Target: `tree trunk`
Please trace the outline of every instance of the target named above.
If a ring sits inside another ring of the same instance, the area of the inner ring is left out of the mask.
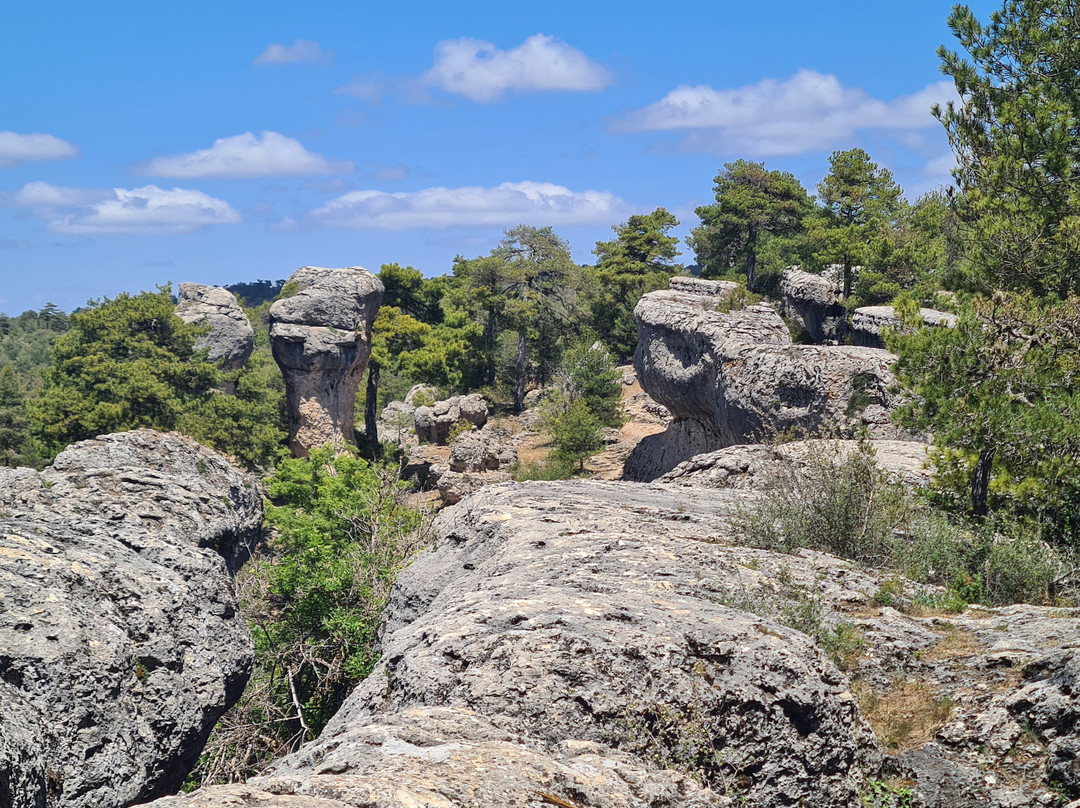
[[[375,362],[370,362],[366,390],[365,415],[365,432],[369,450],[372,456],[377,459],[381,453],[381,449],[378,436],[377,417],[377,404],[380,369],[379,364]]]
[[[996,453],[996,447],[991,447],[982,450],[979,455],[972,482],[971,498],[973,516],[982,517],[987,514],[987,504],[988,488],[993,460]]]
[[[747,234],[746,248],[747,260],[746,272],[747,280],[747,292],[754,292],[756,279],[755,277],[757,257],[757,241],[758,235],[756,226],[752,225],[748,227]]]
[[[495,355],[495,341],[496,315],[494,310],[489,310],[487,321],[485,325],[484,340],[487,364],[486,375],[486,384],[490,386],[494,385],[496,376]]]
[[[521,414],[525,395],[526,357],[526,337],[524,331],[519,333],[518,343],[517,366],[517,378],[513,406],[513,410],[514,414]]]

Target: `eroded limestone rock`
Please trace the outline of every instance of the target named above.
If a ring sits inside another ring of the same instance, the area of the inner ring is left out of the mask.
[[[471,394],[463,396],[455,396],[428,406],[417,407],[414,412],[414,426],[419,442],[446,445],[450,442],[451,433],[455,426],[462,422],[469,428],[481,428],[486,424],[488,416],[487,403],[480,394]]]
[[[0,804],[14,808],[120,808],[177,790],[221,714],[239,698],[249,674],[252,651],[246,621],[239,613],[229,568],[243,561],[259,535],[263,504],[256,483],[217,454],[180,435],[143,430],[105,436],[68,447],[45,472],[0,468]]]
[[[783,274],[781,282],[781,297],[785,313],[797,323],[813,343],[820,344],[836,344],[842,341],[847,331],[846,321],[847,311],[843,304],[843,288],[842,279],[837,279],[834,273],[812,274],[795,267],[788,267]]]
[[[274,303],[270,310],[270,333],[273,355],[285,378],[291,448],[296,456],[306,456],[311,449],[323,445],[339,445],[355,442],[354,423],[356,394],[366,369],[370,350],[371,327],[382,299],[384,288],[376,276],[361,267],[337,269],[303,267],[288,279],[287,285],[297,290],[295,294]]]
[[[179,288],[178,303],[175,311],[178,317],[187,323],[207,324],[211,330],[196,342],[196,348],[209,348],[208,357],[209,361],[221,361],[223,370],[232,371],[243,368],[252,352],[254,345],[254,333],[252,325],[233,294],[224,288],[190,283],[180,283]]]
[[[886,351],[852,346],[793,345],[783,320],[767,305],[757,305],[733,312],[719,311],[715,296],[667,290],[644,295],[634,312],[640,334],[634,364],[643,389],[676,418],[667,432],[644,440],[627,461],[625,479],[640,481],[651,480],[693,456],[729,446],[757,442],[772,435],[794,431],[802,435],[850,438],[865,430],[875,439],[912,438],[893,424],[890,415],[902,400],[890,367],[895,358]]]
[[[883,333],[885,329],[902,330],[906,328],[896,315],[893,306],[869,306],[856,309],[852,318],[852,332],[856,345],[877,348],[885,348]],[[920,309],[920,317],[924,325],[953,328],[957,322],[957,315],[924,307]]]

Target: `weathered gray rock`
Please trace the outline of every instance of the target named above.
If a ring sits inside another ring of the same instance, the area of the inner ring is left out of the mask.
[[[432,466],[429,479],[434,481],[434,486],[438,491],[444,506],[456,504],[466,497],[487,486],[510,481],[511,476],[509,472],[500,470],[486,471],[454,471],[448,464],[444,465],[440,464]]]
[[[1074,647],[1039,659],[1027,666],[1025,672],[1028,683],[1008,699],[1007,708],[1014,720],[1033,731],[1047,747],[1047,779],[1060,784],[1072,798],[1080,795],[1080,660]]]
[[[506,469],[514,465],[518,458],[516,449],[511,443],[511,434],[506,430],[487,425],[483,429],[462,434],[453,444],[449,460],[449,470],[456,472],[475,472],[496,471]]]
[[[856,309],[852,318],[852,332],[856,345],[877,348],[886,348],[882,332],[887,328],[898,330],[906,330],[904,325],[896,315],[893,306],[870,306]],[[953,328],[957,322],[957,315],[928,308],[920,308],[920,316],[924,325]]]
[[[630,755],[616,752],[600,744],[568,740],[549,752],[511,732],[495,727],[475,712],[460,708],[421,707],[379,717],[378,721],[351,726],[310,772],[285,773],[257,779],[248,785],[223,787],[156,802],[155,808],[217,808],[228,805],[256,805],[271,808],[344,808],[359,806],[398,808],[472,806],[516,806],[558,805],[558,798],[598,808],[658,808],[677,805],[689,808],[728,808],[732,803],[677,772],[652,769]]]
[[[0,735],[0,804],[17,807],[118,808],[177,790],[218,718],[241,694],[250,669],[252,649],[246,623],[238,609],[228,565],[238,566],[258,537],[262,513],[261,497],[254,480],[234,468],[220,455],[180,435],[143,430],[100,437],[68,447],[46,471],[0,469]],[[14,795],[6,802],[4,787]]]
[[[417,407],[414,414],[414,426],[419,442],[445,445],[449,443],[451,432],[456,425],[463,422],[470,427],[481,428],[487,423],[488,411],[486,402],[480,394],[472,394],[464,396],[455,396],[428,406]]]
[[[186,323],[206,324],[211,330],[196,342],[196,348],[209,348],[208,360],[222,362],[222,368],[227,371],[238,370],[245,365],[254,348],[254,333],[252,325],[233,294],[224,288],[190,283],[180,283],[176,315]]]
[[[836,279],[834,274],[824,273],[820,275],[806,272],[796,267],[788,267],[783,274],[781,282],[781,297],[785,314],[796,322],[814,344],[837,344],[842,341],[847,331],[846,322],[847,312],[843,304],[843,290],[842,279]]]
[[[404,403],[408,406],[414,409],[418,406],[422,406],[426,402],[435,402],[439,400],[439,390],[435,386],[424,384],[417,384],[412,387],[405,396]]]
[[[765,489],[776,476],[804,466],[808,460],[820,458],[830,461],[840,460],[861,446],[857,441],[808,440],[772,445],[756,444],[738,445],[695,456],[660,477],[658,481],[698,487],[727,488],[758,490]],[[877,466],[886,472],[894,475],[913,488],[929,486],[931,475],[926,466],[929,446],[923,442],[876,440],[870,442]]]
[[[354,421],[356,395],[370,354],[371,327],[382,299],[383,285],[373,274],[360,267],[337,269],[303,267],[289,278],[287,285],[298,290],[293,296],[279,300],[270,309],[270,334],[273,354],[285,378],[291,449],[298,456],[306,456],[311,449],[323,445],[341,445],[355,442]]]
[[[768,306],[759,305],[728,313],[718,311],[712,296],[662,291],[645,295],[634,310],[640,336],[634,363],[642,388],[676,418],[666,434],[645,439],[627,462],[625,479],[643,481],[656,477],[695,455],[738,444],[759,442],[769,436],[793,431],[803,435],[849,438],[865,430],[876,439],[912,439],[891,422],[891,414],[902,400],[890,367],[896,357],[882,350],[848,346],[793,345],[783,320]]]
[[[730,297],[738,286],[737,282],[709,280],[697,277],[683,276],[674,276],[669,281],[669,289],[678,292],[684,292],[696,295],[716,297],[722,299]]]
[[[563,481],[489,487],[438,517],[435,541],[399,579],[388,609],[380,663],[318,739],[243,786],[221,787],[156,803],[167,808],[206,808],[244,803],[275,808],[354,808],[376,806],[542,806],[542,794],[590,808],[755,805],[859,806],[863,778],[906,777],[923,808],[1040,808],[1060,803],[1045,779],[1075,742],[1074,651],[1080,642],[1080,609],[1017,605],[998,610],[972,606],[960,614],[921,613],[907,607],[941,593],[819,552],[779,553],[739,546],[733,524],[761,495],[747,489]],[[917,687],[924,707],[943,699],[948,709],[935,727],[885,760],[855,709]],[[857,688],[808,639],[835,640],[842,630],[857,642],[844,663]],[[706,778],[702,788],[678,769]]]

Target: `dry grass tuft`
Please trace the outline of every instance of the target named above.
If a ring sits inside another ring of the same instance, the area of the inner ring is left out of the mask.
[[[967,631],[953,629],[948,631],[940,642],[922,652],[919,656],[920,661],[932,662],[945,660],[971,657],[979,653],[982,649],[982,645],[975,635]]]
[[[951,698],[940,696],[923,682],[902,682],[886,693],[874,693],[872,689],[863,683],[857,684],[854,689],[862,715],[867,720],[881,744],[890,751],[897,752],[918,747],[932,739],[939,728],[945,724],[951,716],[955,705]]]

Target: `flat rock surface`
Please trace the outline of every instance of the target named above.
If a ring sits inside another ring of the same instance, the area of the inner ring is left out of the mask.
[[[14,796],[6,802],[0,785],[0,804],[14,808],[50,806],[69,808],[118,808],[178,789],[218,717],[239,697],[248,677],[252,650],[245,619],[239,614],[228,566],[240,563],[259,534],[262,514],[261,497],[254,480],[233,467],[220,455],[178,435],[143,430],[106,436],[67,448],[45,472],[0,468],[0,702],[0,784],[16,758]]]

